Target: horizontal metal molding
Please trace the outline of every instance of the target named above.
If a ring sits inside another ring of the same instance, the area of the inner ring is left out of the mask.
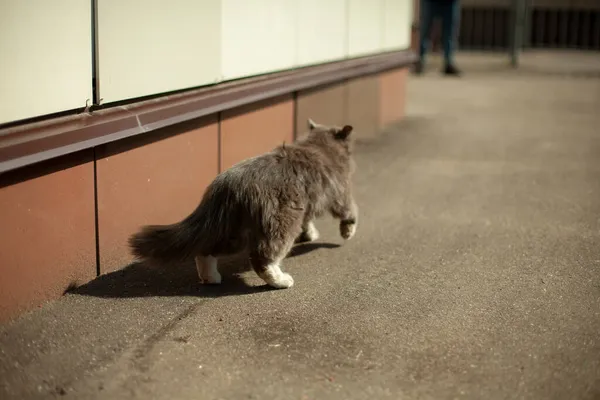
[[[133,136],[147,134],[158,129],[287,94],[410,65],[416,61],[416,55],[410,50],[402,50],[281,72],[183,92],[125,105],[116,106],[87,113],[83,113],[0,129],[0,174],[34,164]]]

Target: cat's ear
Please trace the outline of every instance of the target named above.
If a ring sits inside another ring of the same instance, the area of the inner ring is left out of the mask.
[[[345,125],[344,127],[338,130],[334,133],[335,138],[340,140],[344,140],[348,138],[352,132],[354,128],[350,125]]]
[[[318,124],[314,122],[311,118],[308,118],[307,125],[308,125],[308,129],[311,131],[317,128]]]

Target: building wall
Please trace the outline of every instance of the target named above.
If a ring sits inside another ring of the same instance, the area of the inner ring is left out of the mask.
[[[52,172],[0,188],[0,320],[13,316],[24,310],[33,308],[45,300],[60,297],[68,287],[84,283],[96,277],[96,261],[94,195],[94,162],[92,152],[87,152],[74,160],[70,158],[54,164]]]
[[[72,110],[95,104],[107,104],[208,85],[231,80],[382,52],[409,48],[413,0],[252,0],[170,0],[167,8],[162,0],[101,0],[93,10],[90,0],[27,1],[5,0],[0,3],[0,51],[3,61],[0,66],[0,124]]]
[[[184,217],[195,207],[205,188],[218,172],[218,121],[216,116],[163,129],[159,134],[159,139],[150,143],[127,143],[117,142],[99,147],[95,156],[98,222],[99,268],[101,273],[114,271],[131,262],[127,245],[127,238],[142,225],[153,224],[166,224],[178,221]]]
[[[91,2],[87,0],[58,0],[54,1],[38,0],[1,0],[0,8],[0,124],[16,120],[83,107],[92,101],[92,45]]]
[[[170,0],[166,8],[164,0],[98,0],[96,41],[97,49],[96,55],[98,96],[106,103],[215,83],[221,72],[221,8],[219,0]]]

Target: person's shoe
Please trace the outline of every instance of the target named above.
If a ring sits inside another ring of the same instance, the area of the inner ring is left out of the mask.
[[[422,61],[417,61],[419,62],[415,63],[413,71],[416,75],[420,75],[423,73],[424,69],[424,65]]]
[[[461,72],[455,65],[451,64],[447,64],[442,72],[446,75],[455,76],[460,76],[461,74]]]

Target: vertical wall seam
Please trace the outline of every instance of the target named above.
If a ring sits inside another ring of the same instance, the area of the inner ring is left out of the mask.
[[[92,41],[91,45],[92,49],[91,59],[92,65],[92,104],[100,104],[101,100],[99,94],[98,57],[98,48],[97,43],[98,39],[97,30],[98,25],[97,4],[97,0],[91,0],[91,35]]]
[[[349,50],[350,50],[350,0],[346,0],[345,5],[346,3],[345,12],[345,44],[344,42],[345,50],[345,59],[351,58]]]
[[[222,171],[222,141],[221,136],[222,116],[222,112],[218,112],[220,113],[217,113],[217,171],[219,175]]]
[[[346,78],[343,82],[343,113],[342,115],[345,122],[343,123],[347,124],[351,123],[350,119],[349,110],[349,96],[350,88],[349,90],[350,80]]]
[[[386,14],[387,2],[386,0],[382,0],[380,4],[382,6],[380,18],[380,50],[378,51],[382,51],[384,52],[388,51],[386,47]]]
[[[342,117],[344,120],[344,124],[350,124],[351,122],[349,118],[350,115],[348,105],[350,100],[348,99],[350,92],[348,88],[350,81],[349,79],[345,79],[340,83],[342,83],[343,93],[342,105],[343,109],[342,113]],[[346,30],[345,41],[344,45],[346,48],[346,58],[351,58],[350,55],[350,0],[346,0]]]
[[[94,213],[95,241],[96,265],[96,276],[100,276],[101,274],[100,254],[99,231],[99,213],[98,190],[97,167],[97,149],[98,148],[94,147],[93,152],[93,166],[94,200]]]
[[[292,139],[294,142],[297,140],[298,134],[298,123],[299,125],[298,116],[298,91],[294,91],[296,92],[293,92],[293,117],[292,115],[293,123],[293,134]]]

